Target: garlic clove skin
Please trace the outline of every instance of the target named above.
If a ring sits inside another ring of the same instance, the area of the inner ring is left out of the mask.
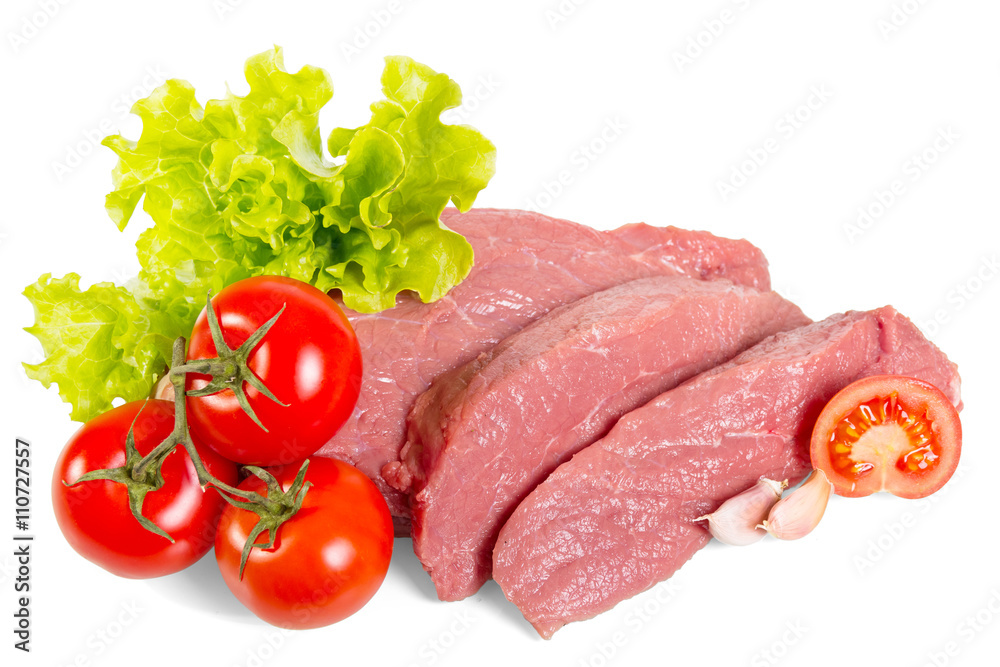
[[[154,387],[153,391],[152,398],[162,400],[173,401],[175,393],[173,385],[171,381],[169,370],[167,370]]]
[[[759,526],[778,539],[787,540],[799,539],[810,533],[818,524],[823,517],[833,487],[823,470],[816,469],[800,487],[778,502],[771,508],[767,518]]]
[[[757,526],[765,521],[770,510],[780,498],[783,489],[787,487],[787,481],[779,482],[762,477],[754,486],[727,500],[713,513],[699,517],[694,521],[707,520],[709,533],[721,542],[735,546],[744,546],[757,542],[766,535],[766,531]]]

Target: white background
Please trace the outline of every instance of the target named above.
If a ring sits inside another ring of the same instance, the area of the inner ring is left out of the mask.
[[[685,2],[531,1],[387,0],[353,2],[237,0],[168,2],[6,0],[0,13],[3,152],[0,156],[3,391],[0,515],[0,633],[4,664],[172,665],[200,650],[199,665],[487,665],[790,664],[993,665],[1000,653],[1000,542],[997,538],[997,341],[1000,280],[991,266],[1000,251],[998,212],[1000,5],[986,0],[850,0],[822,4],[785,0]],[[182,574],[147,582],[119,580],[81,559],[64,542],[52,517],[46,489],[57,452],[76,427],[56,395],[25,379],[19,361],[37,361],[41,351],[21,328],[32,323],[31,305],[18,293],[41,273],[79,271],[86,281],[125,280],[138,270],[132,246],[142,223],[120,234],[102,210],[115,158],[96,143],[109,127],[136,138],[140,125],[124,110],[161,75],[191,80],[202,102],[224,94],[224,82],[243,93],[242,61],[274,44],[283,45],[290,71],[307,63],[328,68],[336,86],[322,129],[361,124],[378,95],[382,56],[401,52],[448,73],[462,85],[468,102],[457,119],[478,126],[498,147],[498,174],[477,204],[535,208],[604,229],[635,221],[692,227],[751,240],[768,254],[775,287],[814,317],[891,303],[914,319],[960,365],[964,381],[965,448],[959,477],[928,501],[834,498],[818,531],[798,543],[767,541],[744,549],[710,546],[665,584],[591,621],[566,626],[550,642],[540,640],[493,583],[464,603],[439,603],[407,540],[398,540],[389,578],[371,604],[344,623],[310,632],[279,633],[245,611],[223,585],[211,555]],[[15,435],[31,440],[34,478],[33,653],[13,650],[12,447]],[[737,169],[752,173],[726,198],[719,191]],[[899,178],[903,193],[880,212],[878,199]],[[860,207],[874,211],[872,223],[851,238]],[[744,162],[771,147],[763,166]]]

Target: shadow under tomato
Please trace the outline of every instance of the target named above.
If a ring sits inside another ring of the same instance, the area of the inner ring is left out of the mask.
[[[218,568],[213,550],[209,552],[193,565],[178,573],[146,581],[149,586],[165,597],[179,603],[248,624],[259,624],[263,622],[239,602],[226,585]]]

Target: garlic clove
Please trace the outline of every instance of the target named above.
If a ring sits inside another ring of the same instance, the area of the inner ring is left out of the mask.
[[[787,487],[787,481],[779,482],[762,477],[754,486],[727,500],[714,512],[695,519],[696,521],[707,520],[710,534],[723,543],[736,546],[743,546],[757,542],[766,535],[766,531],[757,526],[765,520],[772,506],[780,499],[782,490]]]
[[[819,523],[825,511],[833,487],[823,470],[816,469],[802,485],[772,507],[766,519],[758,526],[779,539],[788,540],[799,539],[810,533]]]
[[[153,390],[152,398],[157,399],[170,401],[174,401],[174,388],[171,381],[169,370],[168,369],[156,384]]]

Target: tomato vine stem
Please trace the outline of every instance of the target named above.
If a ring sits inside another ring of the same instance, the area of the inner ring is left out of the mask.
[[[210,375],[212,379],[206,386],[188,392],[188,396],[197,397],[212,395],[227,389],[232,390],[241,408],[260,428],[267,432],[267,428],[261,422],[250,404],[243,385],[248,384],[260,393],[281,406],[286,407],[264,384],[248,366],[249,357],[284,311],[286,304],[272,317],[262,325],[235,350],[229,347],[225,341],[221,326],[211,301],[211,293],[209,292],[206,307],[206,315],[217,356],[213,359],[200,359],[186,363],[182,352],[180,365],[176,363],[176,357],[172,360],[171,381],[177,387],[173,377],[175,373],[192,373]]]
[[[136,450],[134,440],[134,421],[129,430],[126,443],[126,464],[119,468],[89,471],[75,483],[104,478],[128,486],[132,514],[143,527],[172,541],[170,535],[142,514],[142,504],[146,494],[162,487],[163,481],[160,469],[163,462],[179,445],[187,452],[203,489],[212,488],[228,503],[258,515],[259,520],[247,540],[242,554],[240,577],[253,547],[270,548],[274,545],[279,527],[298,512],[311,484],[304,479],[310,461],[303,461],[293,484],[285,492],[271,473],[256,466],[246,466],[245,470],[264,481],[268,489],[266,496],[229,485],[213,476],[206,467],[191,438],[187,416],[187,396],[204,396],[230,389],[236,394],[241,406],[254,421],[266,431],[248,403],[243,384],[249,384],[266,397],[284,406],[246,365],[250,354],[282,314],[284,307],[234,351],[226,345],[218,319],[214,312],[209,296],[207,308],[209,323],[219,358],[186,362],[186,340],[182,335],[174,341],[169,376],[174,392],[174,424],[171,434],[146,455],[141,457]],[[213,376],[211,382],[200,390],[186,392],[186,373],[206,374]],[[257,539],[264,531],[269,534],[269,542],[258,544]]]
[[[208,471],[195,447],[189,431],[186,408],[185,375],[187,371],[183,371],[186,343],[185,337],[178,337],[174,343],[172,354],[172,367],[170,371],[170,380],[174,390],[174,427],[172,433],[137,464],[132,471],[132,478],[138,481],[144,478],[147,468],[152,465],[158,468],[163,459],[178,445],[183,447],[191,459],[203,488],[210,486],[216,489],[224,498],[228,495],[261,505],[273,512],[281,512],[284,507],[255,492],[244,491],[229,485],[216,478]]]

